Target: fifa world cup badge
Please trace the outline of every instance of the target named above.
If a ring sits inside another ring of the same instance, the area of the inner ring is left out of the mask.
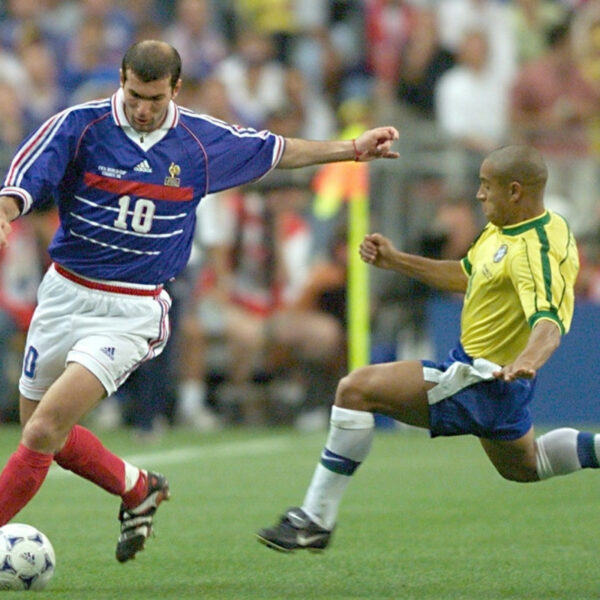
[[[172,162],[168,169],[169,175],[168,177],[165,177],[164,184],[165,186],[176,187],[180,187],[180,180],[179,176],[181,172],[180,166]]]

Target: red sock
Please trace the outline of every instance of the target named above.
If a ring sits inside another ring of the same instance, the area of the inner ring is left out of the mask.
[[[54,460],[62,467],[94,483],[110,493],[121,496],[125,493],[126,482],[125,477],[125,465],[123,460],[105,448],[98,438],[90,430],[76,424],[71,431],[63,448],[54,456]]]
[[[0,474],[0,526],[5,524],[13,518],[33,497],[38,491],[46,476],[53,459],[53,455],[41,453],[31,450],[20,443],[17,450],[10,456],[6,465]]]

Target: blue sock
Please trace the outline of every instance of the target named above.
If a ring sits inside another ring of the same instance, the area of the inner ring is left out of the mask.
[[[595,448],[595,434],[586,432],[579,432],[577,439],[577,454],[582,468],[599,468],[600,466]]]

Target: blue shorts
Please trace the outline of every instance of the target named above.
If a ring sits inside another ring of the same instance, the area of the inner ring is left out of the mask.
[[[513,440],[522,437],[533,426],[528,406],[533,396],[535,380],[519,379],[513,382],[507,382],[493,378],[491,374],[498,366],[483,359],[471,359],[460,344],[450,352],[445,362],[437,363],[426,360],[422,361],[425,380],[438,384],[428,391],[430,427],[431,437],[470,434],[483,438],[499,440]]]

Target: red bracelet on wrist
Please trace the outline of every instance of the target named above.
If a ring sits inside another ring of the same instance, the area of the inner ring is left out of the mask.
[[[360,157],[360,153],[358,151],[355,138],[354,140],[353,138],[352,141],[354,152],[354,160],[355,162],[359,162]]]

